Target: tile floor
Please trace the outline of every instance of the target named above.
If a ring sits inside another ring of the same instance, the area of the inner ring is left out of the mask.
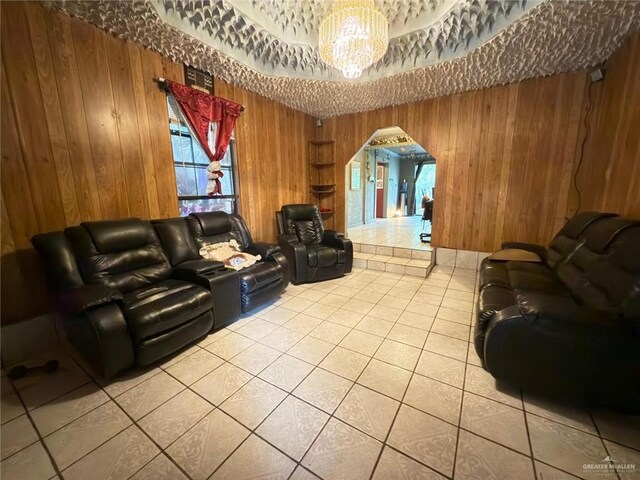
[[[420,242],[419,234],[423,231],[421,216],[402,217],[383,219],[377,219],[373,222],[355,227],[348,228],[347,235],[353,242],[367,244],[424,250],[430,249],[429,244]],[[431,226],[430,222],[426,222],[424,232],[430,232]]]
[[[619,464],[640,464],[640,418],[553,404],[514,389],[496,387],[494,379],[482,369],[470,341],[476,271],[436,267],[427,279],[360,269],[344,278],[312,285],[290,286],[280,299],[156,366],[110,382],[96,380],[80,361],[61,355],[61,369],[57,374],[28,376],[12,384],[2,376],[2,476],[3,480],[76,479],[289,479],[362,480],[467,478],[504,480],[602,478],[596,471],[584,469],[583,464],[599,464],[608,454]],[[638,471],[621,471],[610,478],[637,479]]]

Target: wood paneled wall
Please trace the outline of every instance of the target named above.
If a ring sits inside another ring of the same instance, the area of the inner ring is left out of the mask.
[[[377,128],[400,126],[436,158],[437,172],[433,227],[433,245],[478,251],[490,251],[499,247],[502,241],[513,240],[546,244],[575,210],[573,176],[583,138],[590,80],[585,72],[534,79],[507,85],[373,111],[328,119],[318,131],[317,139],[336,139],[336,162],[344,166]],[[583,194],[582,209],[608,210],[640,216],[640,164],[638,151],[640,124],[640,40],[637,34],[608,61],[606,81],[593,85],[592,97],[595,107],[589,119],[590,132],[578,181]],[[345,168],[338,168],[338,226],[344,228]]]
[[[309,201],[309,186],[307,164],[308,140],[313,139],[315,125],[315,121],[312,117],[235,86],[215,81],[216,94],[244,105],[246,109],[236,127],[238,166],[238,177],[240,181],[240,212],[247,223],[255,240],[268,241],[275,241],[277,233],[275,217],[275,213],[282,205],[290,203],[305,203]]]
[[[590,132],[584,147],[584,156],[577,175],[577,183],[581,196],[580,210],[585,211],[592,210],[616,212],[636,218],[640,218],[640,34],[636,34],[623,47],[613,54],[605,64],[605,81],[594,84],[591,94],[593,106],[589,121]],[[568,211],[573,212],[578,208],[578,194],[573,188]],[[579,150],[575,158],[578,163],[580,154]]]
[[[6,324],[46,312],[48,308],[44,284],[37,257],[29,242],[33,234],[56,230],[85,221],[134,216],[145,218],[171,217],[178,214],[177,197],[165,96],[153,81],[153,77],[164,77],[183,83],[183,67],[138,46],[115,38],[86,23],[43,8],[34,2],[3,2],[2,7],[2,106],[1,170],[2,228],[2,323]],[[306,164],[307,140],[313,137],[313,118],[259,96],[216,81],[216,94],[243,104],[247,107],[236,128],[241,210],[256,240],[272,240],[276,237],[274,213],[283,203],[302,202],[308,199]]]
[[[513,84],[327,120],[321,130],[324,137],[337,139],[337,161],[344,165],[377,128],[399,126],[436,158],[436,179],[432,243],[437,246],[479,251],[491,251],[505,239],[545,243],[564,221],[574,155],[582,115],[586,78],[585,72],[530,80]],[[340,168],[339,191],[339,204],[344,203],[344,168]],[[340,217],[338,224],[343,225],[344,220]]]

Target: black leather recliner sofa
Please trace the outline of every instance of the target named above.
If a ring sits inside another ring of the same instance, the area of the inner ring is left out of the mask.
[[[108,377],[136,365],[148,365],[208,333],[213,326],[212,295],[206,288],[176,278],[151,224],[134,218],[111,221],[89,222],[57,232],[36,235],[32,240],[42,259],[48,283],[53,291],[57,306],[63,316],[63,323],[69,340],[98,372]],[[223,268],[220,263],[208,268]]]
[[[135,366],[148,365],[238,318],[243,307],[252,308],[280,293],[288,283],[288,268],[285,257],[277,254],[277,247],[264,244],[253,244],[241,218],[223,213],[197,215],[235,223],[244,237],[243,245],[253,252],[263,254],[266,259],[251,267],[257,271],[269,271],[273,277],[253,286],[246,299],[240,292],[242,274],[225,268],[222,263],[202,259],[198,253],[199,236],[192,233],[187,219],[179,218],[149,222],[134,218],[110,221],[88,222],[57,232],[35,235],[32,241],[42,260],[46,277],[69,340],[98,373],[108,377]],[[252,273],[244,272],[248,278]]]
[[[278,243],[287,259],[291,269],[291,281],[295,284],[320,281],[340,277],[352,271],[353,257],[353,243],[341,233],[331,230],[324,230],[322,219],[318,207],[311,204],[292,204],[283,206],[280,211],[276,212],[276,218],[278,226]]]
[[[208,213],[192,213],[186,219],[198,249],[204,246],[233,239],[237,241],[244,252],[261,256],[261,260],[255,264],[238,272],[242,312],[248,312],[283,292],[290,280],[290,274],[287,260],[277,245],[266,243],[254,242],[250,233],[243,219],[238,215],[229,215],[223,212],[210,212]]]
[[[538,254],[543,263],[483,260],[480,271],[480,288],[475,329],[475,348],[485,367],[495,378],[535,391],[577,397],[592,404],[605,404],[622,408],[640,410],[640,221],[623,218],[614,214],[586,212],[575,216],[559,231],[548,248],[533,244],[505,243],[502,248],[521,248]]]

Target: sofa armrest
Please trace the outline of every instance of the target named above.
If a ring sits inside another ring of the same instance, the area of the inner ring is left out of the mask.
[[[121,292],[113,288],[100,285],[84,285],[79,287],[72,289],[58,295],[58,300],[61,310],[66,313],[74,315],[79,314],[88,310],[113,303],[120,303],[124,300]]]
[[[323,236],[321,243],[325,245],[330,246],[334,248],[343,249],[344,243],[345,238],[343,233],[332,230],[325,230]]]
[[[257,242],[248,246],[244,251],[252,255],[259,255],[265,260],[272,260],[274,253],[281,251],[281,247],[277,245],[268,243]]]
[[[541,245],[528,243],[518,242],[503,242],[501,248],[504,249],[519,249],[531,252],[539,256],[541,260],[545,260],[546,256],[546,248]]]
[[[291,277],[292,283],[297,284],[306,281],[307,275],[307,253],[306,246],[298,241],[298,238],[294,235],[279,234],[278,237],[278,243],[281,248],[282,253],[285,256],[290,267]]]
[[[338,232],[334,230],[325,230],[323,235],[322,244],[341,250],[344,250],[346,256],[345,269],[345,273],[351,272],[353,263],[353,245],[350,239],[346,238],[343,233]]]
[[[193,260],[182,262],[173,268],[174,275],[182,276],[184,274],[202,275],[225,267],[223,263],[218,261],[202,259]]]

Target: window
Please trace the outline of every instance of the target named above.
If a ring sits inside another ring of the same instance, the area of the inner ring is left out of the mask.
[[[235,144],[235,138],[231,139],[228,149],[221,163],[224,176],[221,179],[223,195],[208,197],[206,190],[208,181],[207,170],[209,159],[201,147],[197,138],[192,135],[182,114],[174,98],[170,94],[167,98],[170,124],[170,131],[179,205],[180,215],[185,216],[192,212],[224,211],[228,213],[234,213],[236,208],[236,200],[234,176]]]
[[[415,200],[416,202],[416,215],[422,215],[422,208],[421,210],[422,199],[425,194],[429,196],[432,200],[434,197],[434,191],[436,175],[436,163],[425,163],[416,184]]]

